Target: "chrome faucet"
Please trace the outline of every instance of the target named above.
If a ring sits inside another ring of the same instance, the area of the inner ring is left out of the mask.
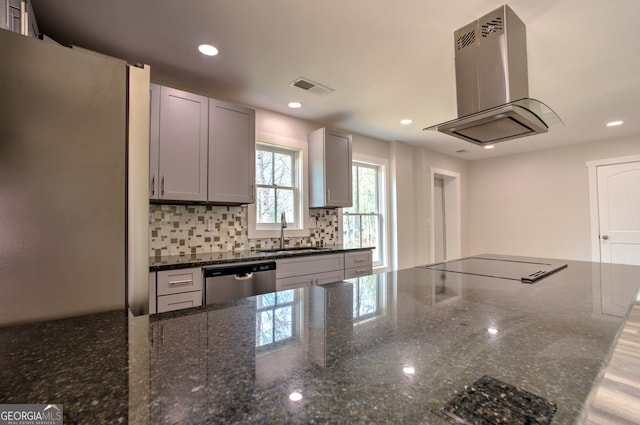
[[[281,226],[280,243],[280,249],[283,249],[284,247],[284,228],[286,228],[287,227],[286,216],[285,212],[281,212],[281,219],[280,217],[281,222]]]

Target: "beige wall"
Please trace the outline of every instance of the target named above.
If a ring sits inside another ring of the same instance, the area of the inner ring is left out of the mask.
[[[640,141],[637,137],[583,144],[531,153],[470,162],[469,197],[469,254],[492,253],[535,256],[581,260],[591,260],[589,194],[586,161],[640,154]]]
[[[462,256],[467,255],[468,237],[468,200],[469,162],[399,142],[394,142],[391,146],[391,156],[395,162],[395,172],[397,244],[397,265],[398,269],[429,263],[431,254],[430,240],[431,236],[430,185],[430,169],[435,168],[460,174],[461,242]]]

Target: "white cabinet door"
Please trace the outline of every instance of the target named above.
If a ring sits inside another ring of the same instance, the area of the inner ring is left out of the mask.
[[[353,278],[368,275],[372,273],[372,254],[371,250],[366,250],[364,251],[358,251],[345,253],[345,279]]]
[[[352,207],[352,135],[324,128],[322,128],[308,134],[310,174],[310,208],[327,207]]]
[[[149,199],[159,199],[159,160],[160,140],[159,136],[160,126],[160,100],[161,86],[154,84],[150,84],[150,142],[149,165]]]
[[[194,307],[201,306],[202,304],[202,292],[187,292],[170,295],[157,296],[157,312],[160,313]]]
[[[255,110],[210,99],[209,104],[209,117],[208,201],[218,203],[245,204],[254,202],[255,158]]]
[[[279,291],[297,288],[309,287],[315,285],[321,285],[329,283],[338,282],[344,280],[345,276],[343,269],[325,272],[277,279],[276,282],[276,290]]]
[[[158,178],[157,199],[168,200],[207,201],[207,155],[208,133],[208,99],[202,96],[167,87],[161,87],[159,103],[159,124],[157,138],[158,154]],[[154,142],[152,138],[152,147]]]
[[[336,254],[316,255],[276,260],[276,286],[277,290],[282,290],[305,287],[344,280],[344,253]]]
[[[276,275],[277,279],[321,273],[329,271],[344,270],[344,254],[315,255],[276,260]]]

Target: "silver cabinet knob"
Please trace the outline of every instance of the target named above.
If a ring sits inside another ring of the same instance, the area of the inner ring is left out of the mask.
[[[609,238],[608,235],[604,235],[603,234],[602,239],[607,240]]]

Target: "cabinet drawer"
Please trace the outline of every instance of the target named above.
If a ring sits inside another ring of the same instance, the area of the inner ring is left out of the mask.
[[[202,305],[202,291],[196,291],[192,292],[186,292],[177,294],[158,296],[157,301],[157,312],[159,313],[176,310],[193,307],[200,306]]]
[[[337,271],[332,271],[314,274],[277,279],[276,282],[276,288],[278,291],[297,288],[308,287],[314,285],[319,285],[329,283],[338,282],[344,280],[344,270],[335,270]]]
[[[345,253],[345,269],[357,268],[361,268],[363,266],[372,266],[372,254],[370,250],[364,251],[351,252]]]
[[[277,267],[276,274],[277,279],[321,273],[329,271],[344,270],[344,254],[315,255],[281,260],[276,260]]]
[[[203,274],[201,268],[192,268],[188,269],[184,269],[159,271],[157,277],[157,296],[182,293],[183,292],[202,291],[203,283]]]
[[[348,279],[372,274],[372,269],[371,265],[366,265],[358,267],[347,269],[345,271],[345,279]]]

